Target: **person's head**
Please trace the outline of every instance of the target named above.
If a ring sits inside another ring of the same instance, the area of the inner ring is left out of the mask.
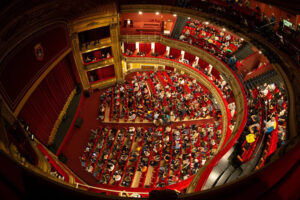
[[[271,121],[274,122],[275,121],[275,117],[271,117]]]

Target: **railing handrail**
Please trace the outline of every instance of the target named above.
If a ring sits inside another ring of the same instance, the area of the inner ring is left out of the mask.
[[[125,187],[124,186],[124,190],[112,189],[103,188],[99,187],[91,186],[86,184],[82,184],[77,182],[75,182],[76,188],[78,188],[78,186],[84,187],[89,189],[93,189],[101,191],[112,192],[118,193],[123,192],[132,193],[145,194],[149,194],[149,192],[132,191],[127,191]],[[138,191],[138,188],[137,189]]]

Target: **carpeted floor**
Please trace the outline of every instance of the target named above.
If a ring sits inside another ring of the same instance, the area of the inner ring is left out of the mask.
[[[77,174],[81,178],[89,184],[93,185],[97,183],[95,178],[89,173],[85,171],[80,162],[79,158],[82,154],[90,136],[90,129],[92,128],[94,129],[100,126],[100,121],[96,120],[98,113],[97,107],[99,106],[99,97],[101,93],[102,92],[94,92],[90,97],[84,99],[83,104],[80,111],[79,116],[83,118],[83,122],[81,127],[79,128],[74,127],[71,133],[62,150],[62,152],[67,158],[67,164],[71,170]]]

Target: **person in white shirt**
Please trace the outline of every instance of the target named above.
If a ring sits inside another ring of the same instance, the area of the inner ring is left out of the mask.
[[[229,34],[226,36],[226,40],[231,40],[231,36]]]
[[[181,40],[182,40],[186,39],[186,36],[182,34],[181,34],[179,38]]]
[[[185,33],[185,35],[189,36],[190,35],[190,31],[188,29]]]
[[[267,87],[270,92],[273,92],[274,91],[276,87],[274,83],[270,84],[267,86]]]
[[[231,113],[231,117],[233,117],[236,109],[236,106],[234,102],[233,102],[229,104],[228,103],[228,108],[229,108]]]
[[[266,133],[270,133],[274,130],[276,126],[276,122],[275,117],[272,117],[268,122],[267,120],[265,127],[265,131]]]

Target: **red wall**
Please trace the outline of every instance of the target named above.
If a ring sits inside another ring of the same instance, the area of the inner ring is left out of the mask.
[[[103,80],[115,77],[114,65],[113,67],[113,65],[109,65],[111,66],[104,67],[97,70],[97,73],[99,80]]]
[[[40,76],[53,62],[57,58],[70,47],[69,39],[68,37],[67,28],[65,24],[56,24],[45,28],[35,33],[17,46],[11,52],[6,58],[1,66],[0,75],[0,91],[5,100],[12,110],[14,110],[27,91],[32,85]],[[43,47],[44,55],[44,59],[40,61],[36,59],[34,47],[39,43]]]
[[[253,70],[258,67],[258,66],[260,62],[260,56],[262,55],[257,52],[256,52],[252,54],[243,60],[241,61],[242,65],[239,69],[239,71],[240,71],[244,74],[245,74]]]
[[[250,7],[254,9],[255,9],[256,5],[260,7],[261,13],[263,13],[269,18],[273,12],[277,22],[277,25],[280,18],[286,19],[290,19],[291,22],[295,24],[296,24],[300,23],[300,20],[299,15],[297,16],[287,12],[283,10],[281,10],[275,6],[269,5],[265,3],[257,1],[251,1],[250,3]]]

